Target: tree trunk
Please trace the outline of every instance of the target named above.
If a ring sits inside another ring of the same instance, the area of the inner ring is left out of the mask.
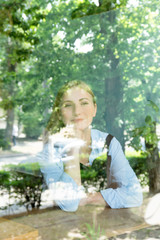
[[[11,146],[12,138],[12,134],[14,119],[14,109],[12,108],[13,109],[8,109],[7,112],[6,126],[5,135],[6,145],[5,149],[8,150],[10,150],[12,145]]]
[[[106,27],[103,22],[101,28],[101,32],[106,34],[104,35],[108,38],[110,38],[108,43],[106,45],[106,49],[105,62],[110,63],[108,68],[106,80],[105,78],[105,95],[104,97],[106,102],[105,103],[106,108],[105,113],[106,127],[108,132],[116,137],[120,142],[122,146],[122,147],[124,151],[124,144],[125,146],[124,137],[124,126],[123,121],[122,121],[120,126],[119,119],[119,118],[122,120],[122,109],[120,111],[119,105],[122,100],[123,96],[123,91],[121,83],[121,74],[119,69],[119,65],[120,59],[115,57],[115,50],[117,50],[118,41],[117,34],[116,30],[118,26],[116,26],[116,12],[112,11],[106,16],[108,16],[107,20],[109,23],[109,27],[113,26],[114,31],[112,33],[108,34],[106,31]]]
[[[10,38],[8,38],[8,45],[6,46],[7,58],[7,66],[9,74],[8,75],[8,79],[6,80],[10,81],[10,86],[8,83],[8,88],[6,91],[8,96],[7,103],[5,107],[6,113],[7,111],[6,126],[5,135],[6,145],[5,149],[8,150],[12,149],[11,148],[12,136],[13,125],[14,121],[14,103],[12,97],[14,96],[15,90],[14,92],[15,87],[14,82],[14,78],[15,77],[11,77],[13,73],[13,76],[14,76],[16,71],[16,63],[13,64],[11,55],[12,57],[14,50],[13,52],[14,47],[12,46],[12,42]]]
[[[147,162],[149,178],[149,191],[152,193],[156,193],[160,192],[160,161],[158,145],[158,138],[156,134],[156,123],[155,121],[151,127],[151,133],[154,134],[155,138],[153,139],[157,139],[156,143],[148,143],[146,139],[145,142],[145,143],[147,154],[148,154],[147,158]]]
[[[155,149],[150,152],[151,153],[147,158],[148,167],[149,179],[149,191],[152,193],[156,193],[160,192],[160,161],[159,154],[157,146]]]
[[[110,78],[108,77],[105,82],[105,92],[106,98],[105,96],[106,102],[106,110],[105,115],[107,131],[111,134],[115,136],[120,142],[122,146],[123,150],[124,148],[125,143],[124,140],[124,124],[122,123],[119,127],[118,120],[120,112],[118,107],[121,99],[120,92],[118,92],[121,88],[120,77],[112,77]]]

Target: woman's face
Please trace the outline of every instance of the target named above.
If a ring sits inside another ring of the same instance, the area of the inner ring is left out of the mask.
[[[91,94],[90,94],[86,91],[85,90],[78,87],[73,87],[66,92],[63,97],[61,108],[61,113],[62,121],[63,121],[65,125],[73,125],[76,129],[83,130],[87,129],[90,125],[92,122],[93,118],[96,114],[97,106],[93,103],[93,99]]]

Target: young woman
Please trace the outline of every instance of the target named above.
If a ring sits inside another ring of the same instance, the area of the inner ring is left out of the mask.
[[[92,195],[87,196],[84,192],[84,188],[81,184],[80,163],[90,167],[94,160],[103,153],[106,139],[109,133],[102,132],[91,127],[92,121],[96,114],[97,108],[95,97],[92,91],[88,85],[81,81],[70,81],[60,89],[57,95],[50,120],[46,129],[46,134],[44,148],[42,153],[40,162],[43,175],[48,186],[53,192],[53,198],[61,209],[65,211],[76,211],[80,204],[93,203],[97,202],[113,208],[124,208],[140,206],[142,203],[142,191],[138,180],[136,176],[125,157],[120,144],[115,137],[111,141],[109,148],[109,154],[111,157],[111,164],[109,170],[109,181],[116,183],[117,187],[113,189],[112,184],[110,187]]]

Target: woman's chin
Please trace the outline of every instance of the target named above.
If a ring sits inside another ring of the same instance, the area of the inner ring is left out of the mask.
[[[84,132],[89,130],[90,128],[91,130],[91,125],[89,124],[90,125],[80,122],[74,122],[73,124],[73,122],[69,124],[66,124],[66,127],[71,127],[76,131]]]

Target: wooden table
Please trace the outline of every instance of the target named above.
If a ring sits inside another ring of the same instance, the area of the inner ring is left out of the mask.
[[[44,211],[38,211],[37,213],[19,217],[13,218],[9,222],[8,220],[6,227],[5,227],[9,233],[5,235],[4,228],[4,224],[6,220],[1,219],[0,226],[0,240],[7,240],[11,239],[20,240],[26,239],[31,240],[31,239],[42,240],[49,240],[72,239],[86,239],[86,236],[88,236],[88,229],[86,223],[91,227],[95,226],[97,234],[98,230],[96,229],[100,228],[101,235],[108,237],[114,236],[148,227],[149,225],[145,223],[143,216],[144,212],[144,206],[139,208],[123,209],[119,209],[115,210],[101,206],[86,205],[88,206],[79,207],[78,211],[74,213],[64,212],[59,209],[47,209]],[[17,230],[13,231],[14,226]],[[10,238],[14,235],[15,238]]]
[[[38,239],[38,234],[39,236],[38,230],[33,228],[33,227],[19,223],[16,223],[18,222],[12,220],[8,220],[4,218],[0,218],[0,240],[26,240],[24,239],[33,240]]]

